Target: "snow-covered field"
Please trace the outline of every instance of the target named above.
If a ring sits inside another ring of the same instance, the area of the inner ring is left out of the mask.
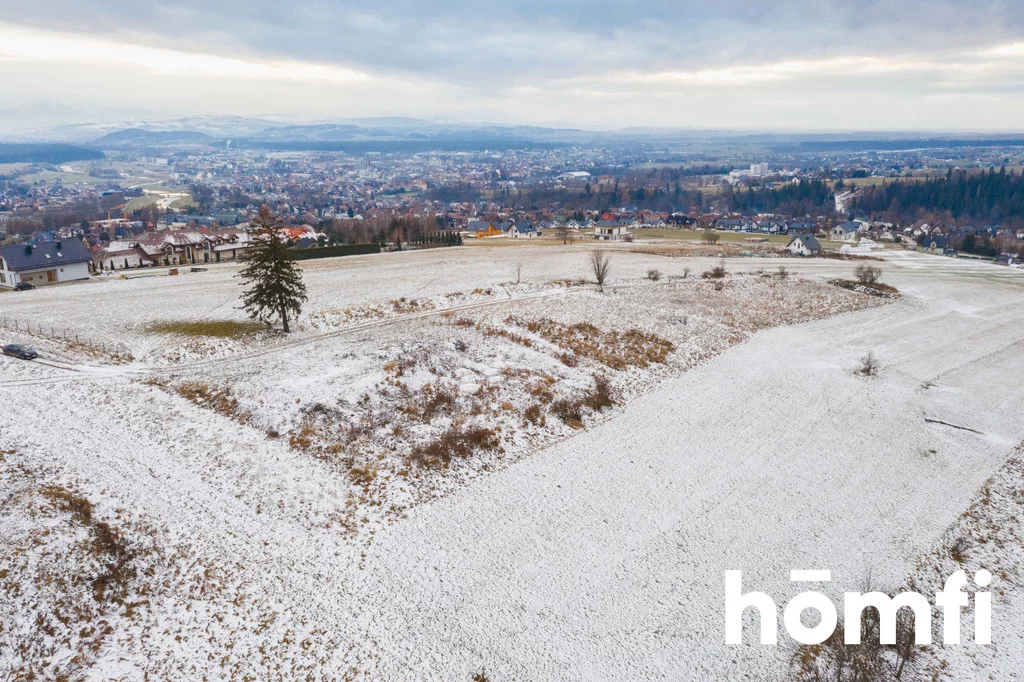
[[[0,359],[0,496],[0,670],[99,679],[281,678],[466,679],[485,669],[489,679],[785,679],[791,648],[723,646],[722,572],[742,568],[746,583],[784,601],[795,591],[787,579],[792,568],[831,568],[831,595],[859,587],[867,575],[882,589],[896,589],[945,547],[958,519],[1024,438],[1022,272],[910,253],[888,253],[883,278],[904,294],[889,302],[829,285],[826,278],[851,276],[855,263],[829,260],[729,259],[724,286],[698,277],[718,262],[615,250],[609,291],[590,286],[585,248],[469,248],[393,254],[303,263],[310,299],[294,333],[191,340],[153,327],[170,321],[243,320],[233,265],[172,277],[101,281],[0,296],[0,313],[38,331],[30,335],[0,328],[0,342],[32,342],[50,364]],[[1007,634],[979,659],[1008,672],[1024,661],[1011,619],[1021,612],[1018,528],[1006,535],[1005,518],[1020,518],[1009,467],[998,476],[1010,493],[988,496],[1007,548],[968,552],[968,560],[1000,563],[994,632]],[[914,673],[941,666],[965,679],[978,672],[977,653],[963,647],[922,656]],[[131,363],[62,340],[66,329],[94,343],[129,348]],[[854,375],[859,359],[872,350],[882,365],[877,377]],[[652,267],[665,274],[657,283],[644,277]]]

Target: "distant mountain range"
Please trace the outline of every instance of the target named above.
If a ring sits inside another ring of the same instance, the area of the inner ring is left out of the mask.
[[[890,151],[928,147],[1024,146],[1024,135],[943,134],[904,132],[796,133],[760,133],[636,127],[606,132],[536,126],[441,122],[402,117],[363,118],[300,124],[269,119],[234,116],[202,116],[182,119],[85,124],[62,124],[22,133],[11,141],[72,142],[96,150],[162,153],[208,148],[236,148],[307,151],[403,151],[499,149],[603,143],[682,143],[753,147],[789,153],[819,153],[837,151]]]
[[[78,161],[89,160],[95,160],[104,158],[104,153],[96,149],[88,149],[73,145],[61,143],[0,143],[0,164],[31,163],[62,164]]]

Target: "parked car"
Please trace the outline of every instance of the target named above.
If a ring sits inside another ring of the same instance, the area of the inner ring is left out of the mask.
[[[38,357],[38,352],[29,347],[17,344],[10,344],[3,347],[3,354],[26,360],[31,360]]]
[[[31,283],[27,282],[19,282],[14,286],[14,290],[17,291],[31,290],[35,288]]]

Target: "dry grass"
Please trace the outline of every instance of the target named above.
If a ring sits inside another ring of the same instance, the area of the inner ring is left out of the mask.
[[[174,391],[194,404],[205,409],[209,409],[243,424],[251,422],[251,415],[240,408],[238,401],[232,394],[229,387],[215,387],[199,382],[186,382],[174,387]]]
[[[831,279],[828,283],[842,288],[860,293],[883,298],[894,298],[899,296],[899,291],[894,287],[880,282],[876,282],[867,284],[852,280],[842,279]]]
[[[106,568],[93,579],[92,588],[94,597],[97,602],[109,601],[119,604],[123,602],[130,582],[136,575],[131,565],[135,555],[122,535],[108,523],[94,519],[92,503],[79,494],[60,486],[50,485],[42,488],[39,493],[57,508],[70,514],[73,522],[89,530],[91,542],[89,546],[91,554]]]
[[[513,317],[504,320],[509,325],[524,326],[530,332],[567,351],[558,355],[560,361],[567,366],[574,367],[578,364],[578,357],[593,360],[613,369],[625,369],[632,366],[647,367],[652,363],[663,364],[667,362],[668,356],[675,348],[672,343],[655,335],[634,329],[623,332],[613,331],[605,332],[588,323],[566,325],[544,318],[524,323]],[[517,335],[507,332],[506,337],[518,340]]]
[[[573,428],[583,428],[584,410],[589,410],[593,412],[600,412],[615,404],[610,383],[606,377],[600,376],[594,376],[594,388],[587,393],[577,398],[563,398],[551,404],[551,413]]]
[[[200,321],[165,321],[152,323],[147,328],[147,332],[173,334],[191,337],[205,337],[239,339],[268,329],[267,325],[254,321],[210,320],[202,320]]]
[[[499,448],[499,438],[494,430],[482,427],[467,427],[453,426],[431,442],[414,447],[407,459],[409,463],[428,468],[441,468],[449,466],[453,459],[467,459],[478,451],[490,451]]]
[[[412,396],[399,409],[409,416],[429,424],[437,416],[451,413],[457,405],[457,396],[454,391],[444,387],[426,384],[418,395]]]

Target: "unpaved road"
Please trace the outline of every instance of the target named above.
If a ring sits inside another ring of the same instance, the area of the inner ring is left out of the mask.
[[[305,617],[335,635],[330,668],[359,668],[371,679],[464,679],[483,667],[492,680],[770,679],[784,676],[788,649],[756,646],[723,647],[723,571],[743,568],[747,588],[768,591],[782,604],[792,592],[787,572],[801,568],[832,569],[832,593],[859,588],[869,572],[876,587],[895,587],[1023,437],[1024,272],[897,252],[884,277],[907,294],[898,304],[803,325],[767,331],[635,401],[614,419],[474,483],[447,498],[419,507],[364,548],[352,548],[327,531],[311,531],[300,512],[272,513],[273,500],[285,493],[297,506],[343,494],[320,464],[225,418],[205,428],[200,409],[107,382],[0,387],[8,419],[0,425],[0,440],[119,505],[155,520],[208,555],[237,561],[240,575],[281,614],[282,624]],[[407,269],[388,266],[410,286],[447,287],[410,260]],[[784,262],[805,274],[849,274],[848,262]],[[876,379],[856,378],[851,371],[866,351],[874,350],[884,367]],[[651,257],[621,256],[620,271],[642,274]],[[206,658],[200,643],[173,654],[187,664]],[[775,267],[780,261],[730,261],[730,267]],[[928,418],[971,428],[972,432],[924,421]],[[164,668],[165,676],[178,677],[182,668]]]

